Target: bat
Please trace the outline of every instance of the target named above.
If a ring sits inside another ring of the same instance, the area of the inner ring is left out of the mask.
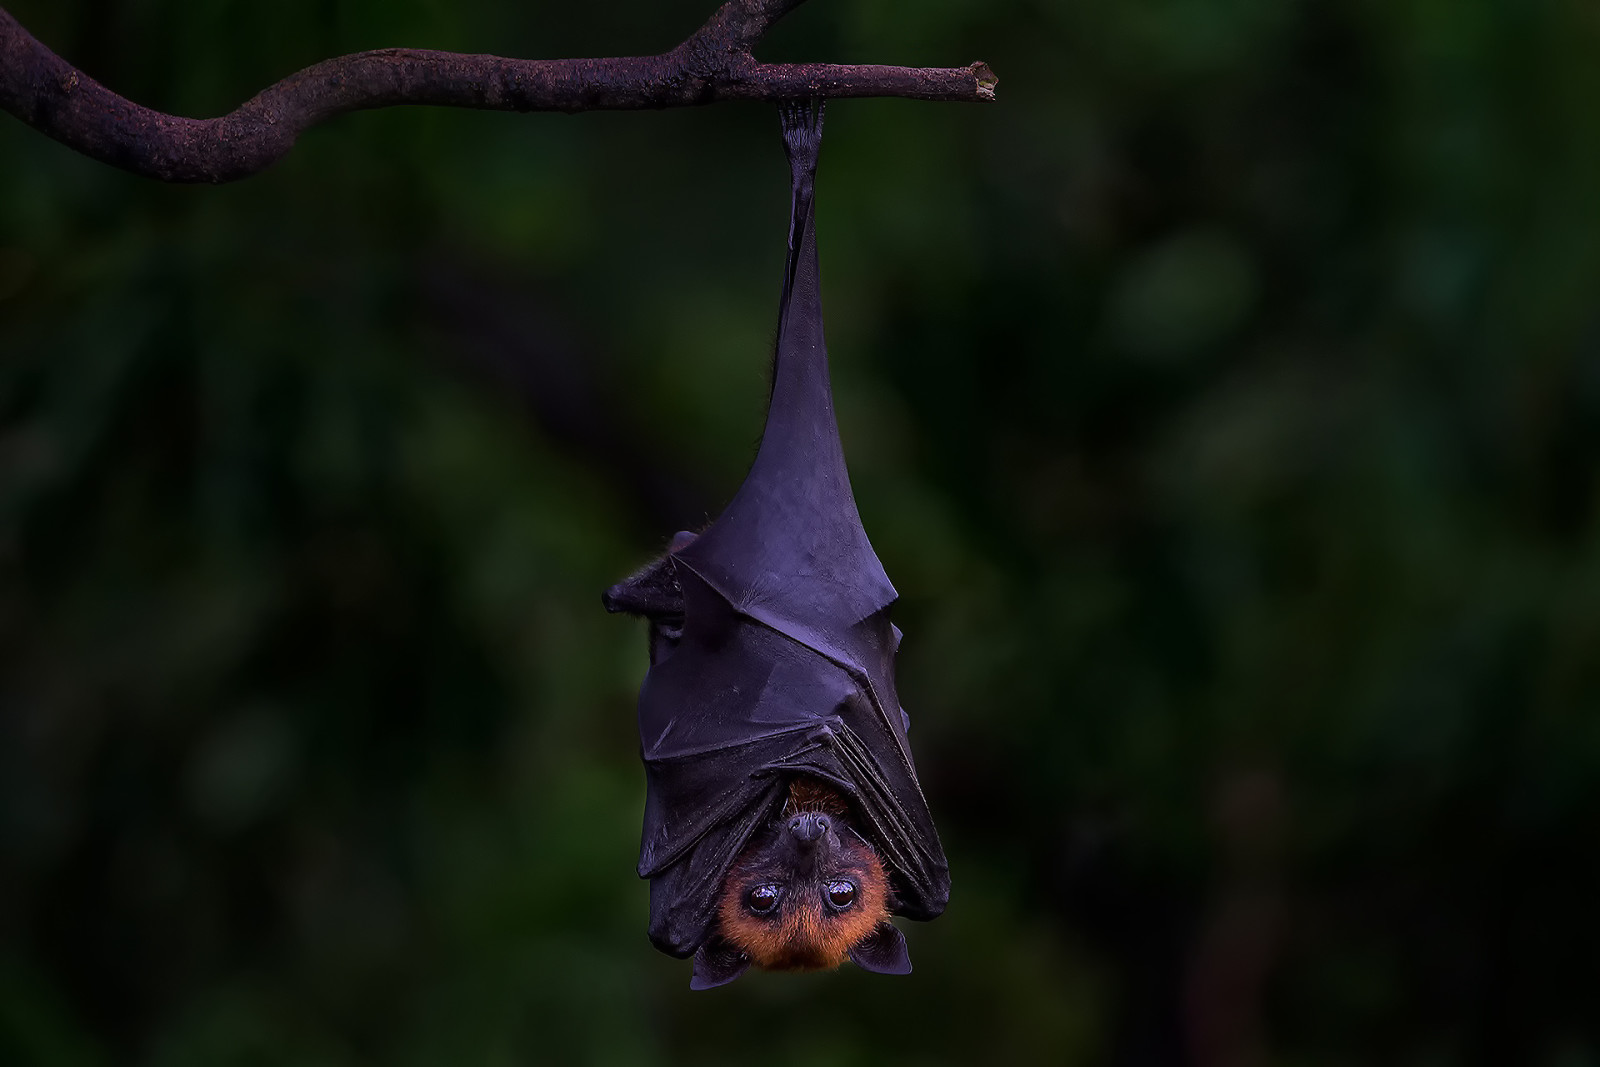
[[[824,337],[814,219],[815,176],[821,138],[822,104],[783,104],[782,126],[791,172],[791,221],[767,421],[753,466],[725,512],[700,533],[679,532],[662,557],[604,594],[606,610],[641,615],[649,621],[649,665],[637,706],[647,793],[638,874],[650,882],[649,938],[664,953],[694,959],[692,989],[723,985],[753,966],[771,969],[831,969],[847,959],[882,974],[910,972],[905,942],[890,915],[928,921],[943,912],[950,891],[947,861],[914,768],[893,668],[902,634],[889,620],[896,593],[866,536],[853,498],[833,408]]]

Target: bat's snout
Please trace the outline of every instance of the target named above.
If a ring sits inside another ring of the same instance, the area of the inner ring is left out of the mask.
[[[806,812],[793,817],[788,824],[789,833],[800,843],[808,846],[813,845],[831,830],[831,821],[826,814],[815,812]]]

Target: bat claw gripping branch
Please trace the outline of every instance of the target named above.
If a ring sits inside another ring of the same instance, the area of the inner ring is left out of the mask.
[[[813,198],[815,173],[821,148],[825,101],[813,98],[808,100],[784,101],[779,107],[786,150],[791,166],[793,199],[797,202],[808,203]],[[790,249],[794,249],[797,235],[791,224]]]

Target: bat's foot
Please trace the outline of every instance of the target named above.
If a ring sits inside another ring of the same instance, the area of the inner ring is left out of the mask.
[[[799,235],[796,229],[808,210],[814,195],[814,180],[820,150],[825,102],[819,99],[785,101],[778,105],[787,154],[791,165],[793,205],[789,245],[793,251]]]
[[[822,137],[825,101],[821,99],[783,101],[779,106],[780,116],[787,151],[797,179],[804,172],[808,177],[815,171]]]
[[[793,152],[796,138],[802,139],[811,147],[813,155],[820,144],[825,106],[825,100],[817,97],[805,100],[790,100],[779,103],[780,117],[786,141]]]

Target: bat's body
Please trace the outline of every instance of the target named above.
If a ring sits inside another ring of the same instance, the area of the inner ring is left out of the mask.
[[[793,176],[790,239],[767,426],[752,470],[724,513],[698,536],[680,532],[664,557],[606,593],[607,609],[644,615],[651,621],[650,669],[640,692],[639,718],[647,791],[639,874],[651,880],[651,938],[664,952],[696,956],[696,987],[729,981],[749,965],[795,968],[835,966],[846,955],[872,970],[909,971],[903,941],[886,915],[931,919],[943,910],[950,886],[945,858],[915,774],[893,674],[899,635],[887,614],[896,595],[861,526],[851,491],[832,406],[823,333],[814,226],[814,178],[821,131],[821,107],[784,109],[784,132]],[[848,905],[829,899],[831,883],[849,881],[853,888]],[[779,887],[768,911],[749,893],[760,886]]]

